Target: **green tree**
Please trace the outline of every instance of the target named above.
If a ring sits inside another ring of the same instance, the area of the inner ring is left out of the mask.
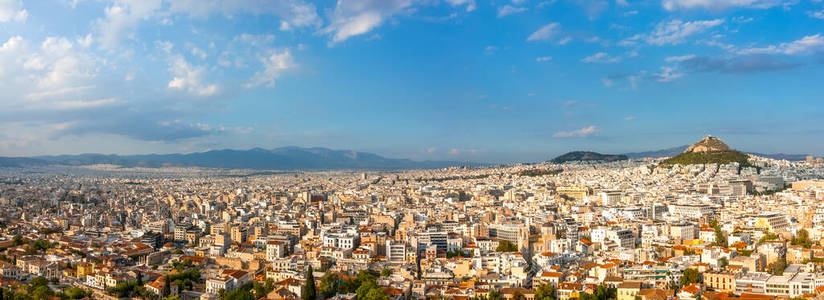
[[[18,234],[13,237],[14,246],[19,246],[24,244],[25,242],[25,241],[21,235]]]
[[[617,298],[617,289],[613,288],[608,288],[605,284],[601,284],[597,287],[595,296],[596,296],[598,300],[604,300],[613,299]]]
[[[791,244],[794,245],[799,245],[805,248],[809,248],[812,247],[812,240],[810,240],[809,235],[809,233],[804,229],[800,229],[797,233],[795,237],[791,240]]]
[[[695,269],[689,268],[684,271],[684,272],[680,280],[680,287],[684,287],[694,283],[699,283],[700,281],[700,273]]]
[[[497,252],[514,252],[518,251],[518,247],[509,241],[505,240],[502,240],[498,242],[500,243],[496,249]]]
[[[50,299],[51,296],[54,296],[54,292],[47,286],[39,286],[33,290],[31,294],[34,299]]]
[[[489,292],[487,299],[490,300],[503,300],[503,298],[500,292],[496,290],[493,290]]]
[[[262,283],[258,282],[255,282],[254,285],[255,297],[257,298],[266,297],[267,293]]]
[[[328,272],[321,278],[319,287],[321,296],[324,298],[330,298],[337,294],[340,287],[340,281],[339,277],[335,274],[331,272]]]
[[[378,289],[378,286],[372,281],[368,281],[364,282],[356,289],[357,299],[364,299],[369,292],[374,289]]]
[[[585,293],[580,293],[578,300],[598,300],[598,296],[596,295]]]
[[[46,278],[42,276],[38,276],[33,279],[29,282],[29,293],[38,287],[43,286],[47,286],[49,282]]]
[[[265,290],[267,294],[272,291],[274,290],[274,280],[271,278],[267,278],[265,284]]]
[[[366,300],[388,300],[388,298],[382,290],[378,288],[374,288],[369,291],[363,299]],[[360,297],[357,299],[361,299]]]
[[[723,257],[719,260],[720,267],[723,269],[727,267],[729,263],[727,259]]]
[[[778,260],[772,263],[767,266],[767,272],[773,275],[783,275],[784,270],[787,266],[786,256],[782,255]]]
[[[717,221],[718,220],[711,220],[711,225],[714,231],[715,235],[715,241],[716,245],[724,247],[728,246],[727,238],[726,237],[723,233]]]
[[[388,269],[383,269],[381,272],[381,276],[388,276],[392,275],[392,270]]]
[[[535,300],[554,300],[556,296],[556,291],[555,287],[551,284],[546,284],[538,286],[535,290]]]
[[[316,299],[316,289],[312,266],[310,265],[307,272],[306,278],[306,282],[301,292],[301,298],[305,300],[311,300]]]
[[[143,286],[142,274],[139,272],[137,272],[136,275],[136,282],[137,286]]]
[[[87,295],[86,291],[80,288],[74,287],[68,287],[64,292],[64,294],[67,298],[72,299],[81,299],[86,297]]]
[[[169,296],[171,293],[171,280],[169,276],[166,276],[165,279],[165,283],[163,288],[162,295],[164,297]]]
[[[778,235],[774,233],[768,233],[760,238],[758,243],[760,244],[765,242],[769,240],[774,240],[778,239]]]

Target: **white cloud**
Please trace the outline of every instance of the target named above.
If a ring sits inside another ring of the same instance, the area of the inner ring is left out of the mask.
[[[655,77],[657,81],[662,82],[669,82],[679,78],[683,76],[684,75],[682,72],[678,72],[675,68],[667,66],[663,66],[662,65],[660,73],[655,73],[654,72],[653,77]]]
[[[628,116],[623,119],[627,121],[632,121],[637,120],[637,117],[633,116]]]
[[[98,40],[102,49],[113,49],[124,39],[134,36],[141,22],[155,20],[161,24],[170,23],[169,16],[175,14],[184,14],[194,17],[204,18],[215,15],[220,15],[231,18],[239,14],[264,15],[274,15],[281,19],[281,28],[290,29],[294,27],[317,27],[323,24],[314,5],[303,0],[168,0],[168,10],[162,0],[113,0],[112,4],[105,9],[104,16],[96,21],[96,28],[99,36]]]
[[[132,37],[140,22],[149,18],[161,7],[161,0],[123,0],[115,2],[111,5],[105,8],[104,17],[97,20],[96,27],[99,33],[98,40],[102,49],[111,49],[118,45],[120,41],[128,37]]]
[[[173,79],[167,84],[168,88],[173,89],[182,90],[192,95],[199,96],[212,96],[218,92],[218,85],[205,83],[206,68],[202,67],[191,66],[184,58],[182,55],[176,54],[170,57],[170,65],[168,69],[173,76]]]
[[[206,59],[207,57],[207,53],[204,51],[198,48],[193,46],[191,50],[191,54],[196,57],[198,57],[201,59]]]
[[[12,21],[21,22],[25,22],[28,16],[28,12],[23,8],[23,0],[0,0],[0,23]]]
[[[505,6],[501,6],[498,10],[497,16],[498,18],[502,18],[506,16],[517,14],[525,11],[529,9],[522,7],[517,7],[509,5],[503,5]]]
[[[811,17],[818,19],[824,20],[824,8],[823,10],[817,11],[808,11],[807,14]]]
[[[550,56],[544,56],[540,57],[537,57],[536,60],[538,62],[543,62],[551,60],[553,58]]]
[[[59,36],[46,37],[38,46],[21,36],[14,36],[0,46],[0,90],[4,91],[0,97],[0,111],[41,110],[56,110],[90,108],[102,106],[104,103],[97,100],[88,101],[84,99],[99,99],[104,97],[92,94],[95,85],[94,81],[99,71],[98,60],[73,44],[69,39]]]
[[[332,15],[329,25],[324,28],[322,32],[333,35],[330,44],[341,42],[351,37],[361,35],[369,32],[381,25],[387,19],[402,12],[413,4],[413,0],[353,0],[349,1],[338,1],[337,5]]]
[[[662,22],[658,24],[652,34],[646,37],[646,42],[655,45],[675,45],[683,43],[687,37],[706,31],[706,30],[724,23],[723,19],[692,21],[684,22],[678,19],[667,22]]]
[[[565,37],[558,41],[558,44],[561,45],[565,45],[572,41],[572,38],[570,37]]]
[[[433,153],[437,151],[437,148],[433,147],[429,147],[431,148],[427,148],[426,151],[428,153]]]
[[[233,41],[238,42],[242,42],[248,44],[252,46],[264,46],[270,44],[275,40],[275,36],[270,34],[261,34],[259,35],[253,34],[244,33],[234,37]]]
[[[33,92],[26,95],[27,99],[35,101],[39,101],[43,99],[47,99],[61,96],[69,94],[75,94],[83,92],[89,90],[95,86],[90,85],[88,86],[80,86],[68,87],[59,89],[43,91],[39,92]]]
[[[476,5],[475,0],[447,0],[445,1],[453,6],[459,6],[466,5],[466,11],[468,12],[472,11],[476,9]]]
[[[598,132],[600,130],[596,126],[593,125],[586,127],[577,130],[569,131],[560,131],[553,134],[553,137],[560,138],[581,137],[582,139]]]
[[[585,63],[613,63],[621,61],[620,57],[615,57],[611,56],[607,53],[603,52],[599,52],[590,56],[584,57],[581,61]]]
[[[264,68],[262,71],[256,72],[246,85],[247,88],[262,86],[270,88],[274,86],[276,79],[285,71],[295,67],[296,66],[290,53],[287,49],[281,52],[274,52],[269,56],[262,60]]]
[[[92,43],[93,41],[93,37],[91,33],[90,33],[85,36],[81,38],[77,38],[76,41],[77,44],[84,48],[88,48]]]
[[[548,40],[555,36],[559,32],[560,28],[560,23],[550,23],[543,26],[539,29],[530,35],[527,39],[527,41],[539,41]]]
[[[792,5],[797,1],[789,0],[663,0],[662,4],[665,9],[671,11],[682,9],[705,9],[717,11],[729,8],[738,7],[761,9],[765,9],[782,5],[787,6]]]
[[[820,34],[806,36],[801,39],[787,43],[782,43],[778,45],[772,45],[760,48],[752,48],[742,49],[737,52],[740,54],[782,54],[789,55],[818,53],[824,51],[824,37]]]
[[[626,1],[628,0],[615,0],[615,3],[620,6],[627,6],[630,4]]]
[[[696,57],[696,55],[690,54],[686,55],[680,56],[672,56],[665,58],[665,61],[668,62],[679,62],[691,59]]]
[[[296,27],[313,27],[320,26],[322,22],[317,13],[317,9],[315,5],[304,0],[169,0],[170,4],[170,12],[188,14],[195,17],[199,17],[203,18],[218,14],[228,17],[232,17],[239,14],[266,15],[274,15],[281,19],[280,26],[281,30]]]
[[[90,100],[86,101],[80,100],[74,100],[60,101],[56,102],[49,107],[49,109],[64,110],[70,110],[85,109],[94,108],[112,105],[118,103],[117,99],[111,98],[104,98],[106,99]]]

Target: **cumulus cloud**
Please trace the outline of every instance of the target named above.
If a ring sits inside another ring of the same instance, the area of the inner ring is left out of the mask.
[[[581,60],[582,62],[587,63],[612,63],[619,62],[621,58],[617,57],[611,56],[607,53],[603,52],[599,52],[592,55],[586,57]]]
[[[124,0],[117,1],[105,8],[104,17],[97,20],[96,27],[99,33],[98,41],[102,49],[111,49],[118,45],[120,41],[128,37],[133,37],[134,33],[141,21],[146,20],[153,16],[161,7],[161,0]]]
[[[350,1],[338,1],[328,26],[324,28],[322,32],[332,35],[331,42],[332,44],[344,41],[349,38],[367,33],[378,27],[387,19],[402,12],[413,4],[413,0],[354,0]]]
[[[683,43],[690,36],[697,34],[724,23],[723,19],[692,21],[685,22],[677,19],[666,22],[662,22],[656,25],[655,29],[651,34],[646,37],[646,42],[653,45],[675,45]]]
[[[186,92],[191,95],[198,96],[210,96],[215,95],[218,91],[218,86],[214,84],[205,83],[206,70],[204,67],[194,66],[187,62],[182,55],[174,54],[170,58],[170,62],[168,70],[173,76],[172,80],[167,85],[169,89],[181,90]]]
[[[161,23],[167,23],[169,15],[182,14],[198,18],[204,18],[216,15],[231,17],[240,14],[263,15],[274,15],[281,20],[281,29],[290,29],[294,27],[317,27],[323,24],[314,5],[303,0],[168,0],[168,6],[161,0],[116,0],[104,10],[104,16],[96,21],[96,29],[99,35],[98,40],[102,49],[113,49],[123,40],[133,36],[142,22],[156,20]]]
[[[694,58],[696,57],[696,55],[690,54],[686,55],[680,56],[672,56],[665,58],[665,61],[668,62],[679,62]]]
[[[233,40],[235,42],[241,42],[247,44],[251,46],[264,46],[272,43],[275,39],[274,35],[268,34],[252,34],[244,33],[234,37]]]
[[[23,22],[28,18],[28,13],[23,7],[23,0],[0,0],[0,23],[8,22],[13,21],[19,22]]]
[[[819,10],[821,11],[808,11],[807,13],[810,17],[818,19],[824,20],[824,10]]]
[[[737,52],[740,54],[783,54],[787,55],[806,54],[812,54],[822,52],[824,52],[824,37],[820,34],[816,34],[814,35],[806,36],[798,40],[759,48],[750,48],[742,49]]]
[[[169,0],[171,13],[179,13],[188,14],[195,17],[208,17],[214,15],[222,15],[227,17],[231,17],[240,14],[265,15],[273,15],[281,19],[280,30],[289,29],[296,27],[313,27],[320,26],[322,22],[317,13],[317,9],[315,5],[304,0]]]
[[[536,60],[538,62],[543,62],[551,60],[553,58],[550,56],[544,56],[540,57],[537,57]]]
[[[790,0],[663,0],[662,4],[665,9],[671,11],[682,9],[705,9],[717,11],[729,8],[738,7],[761,9],[765,9],[777,6],[785,6],[792,5],[798,1]]]
[[[285,71],[295,67],[296,66],[289,50],[284,50],[280,52],[273,51],[268,57],[262,59],[263,69],[255,74],[246,85],[247,88],[262,86],[270,88],[274,86],[276,79]]]
[[[548,40],[552,38],[559,33],[560,29],[560,23],[550,23],[543,26],[536,31],[531,34],[527,39],[527,41],[543,41]]]
[[[20,36],[13,36],[0,45],[0,90],[5,91],[0,98],[0,104],[15,107],[36,105],[41,106],[49,106],[60,97],[70,93],[76,97],[84,97],[83,91],[92,84],[92,80],[97,76],[98,68],[97,59],[78,49],[67,38],[56,36],[48,37],[38,44],[34,41],[28,40]]]
[[[598,132],[600,130],[596,126],[592,125],[591,126],[585,127],[577,130],[569,131],[560,131],[553,134],[553,137],[560,138],[568,138],[577,137],[584,138],[589,136]]]
[[[509,5],[503,5],[498,9],[497,16],[498,18],[502,18],[506,16],[517,14],[523,12],[524,12],[528,9],[524,7],[517,7]]]
[[[629,73],[613,74],[601,79],[605,87],[621,86],[620,83],[624,83],[628,84],[630,90],[637,90],[643,78],[647,77],[646,71],[641,71],[638,73]]]
[[[659,82],[669,82],[677,79],[682,77],[685,73],[677,71],[674,67],[662,66],[659,73],[653,73],[653,77]]]
[[[54,103],[54,105],[49,107],[50,109],[65,110],[87,109],[91,108],[95,108],[113,105],[118,103],[117,99],[111,98],[104,98],[106,99],[86,100],[73,100],[59,101]]]
[[[476,5],[475,0],[446,0],[446,2],[453,6],[466,6],[466,8],[465,8],[467,12],[472,11],[476,9]]]

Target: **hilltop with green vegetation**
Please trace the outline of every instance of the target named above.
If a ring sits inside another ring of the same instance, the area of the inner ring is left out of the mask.
[[[717,137],[708,136],[687,148],[684,152],[669,158],[662,161],[660,165],[673,165],[678,164],[682,165],[705,164],[717,164],[721,165],[736,162],[741,167],[751,167],[748,155],[730,148]]]
[[[736,162],[742,167],[749,167],[753,166],[748,162],[749,157],[748,155],[738,151],[732,150],[727,151],[707,152],[687,152],[676,155],[661,162],[662,165],[673,165],[678,164],[682,165],[705,164],[717,164],[721,165]]]

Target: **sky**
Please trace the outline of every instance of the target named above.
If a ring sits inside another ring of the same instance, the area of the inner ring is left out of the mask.
[[[711,133],[738,150],[768,153],[824,153],[824,2],[818,0],[189,0],[0,0],[0,156],[19,156],[89,153],[141,154],[146,153],[188,153],[214,149],[294,146],[360,150],[396,158],[490,162],[540,162],[574,149],[618,153],[661,149],[689,144]]]

